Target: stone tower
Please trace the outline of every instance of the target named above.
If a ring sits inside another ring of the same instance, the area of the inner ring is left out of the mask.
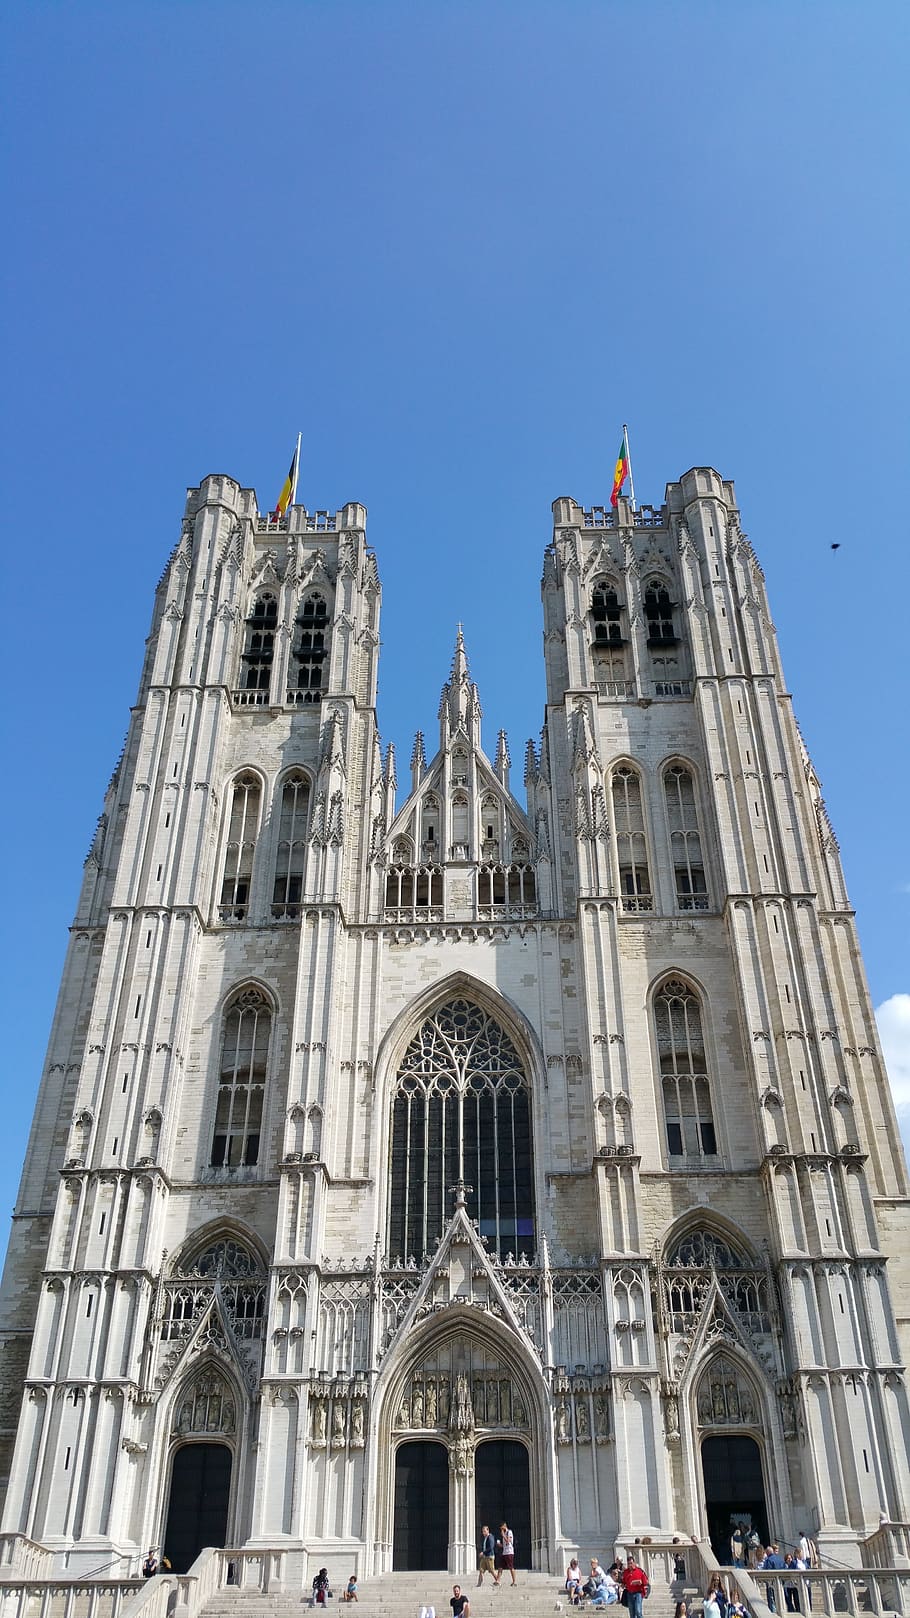
[[[669,485],[660,510],[556,505],[543,579],[547,707],[540,749],[526,749],[523,804],[513,795],[505,733],[489,759],[461,628],[441,698],[436,753],[417,735],[401,805],[393,750],[381,751],[375,711],[381,589],[361,506],[263,519],[252,492],[219,475],[190,490],[182,534],[159,585],[139,696],[86,867],[27,1156],[3,1285],[5,1529],[45,1544],[74,1570],[164,1543],[179,1570],[206,1544],[282,1546],[306,1568],[338,1552],[363,1569],[474,1567],[478,1523],[509,1517],[520,1564],[555,1569],[570,1548],[602,1549],[623,1538],[711,1537],[722,1550],[735,1517],[789,1541],[803,1525],[838,1559],[857,1560],[881,1513],[907,1520],[907,1179],[833,834],[785,688],[761,570],[740,528],[733,487],[707,468]]]

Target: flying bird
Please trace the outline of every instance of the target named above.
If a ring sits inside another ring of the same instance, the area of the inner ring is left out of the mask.
[[[840,542],[832,542],[830,548],[834,551],[840,548]]]

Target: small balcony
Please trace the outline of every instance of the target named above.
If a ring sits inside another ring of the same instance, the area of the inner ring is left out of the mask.
[[[653,694],[655,698],[680,698],[687,699],[692,697],[692,682],[688,679],[664,679],[653,683]]]
[[[592,682],[599,698],[609,701],[624,701],[635,700],[637,696],[637,689],[635,680],[607,680],[597,679]]]

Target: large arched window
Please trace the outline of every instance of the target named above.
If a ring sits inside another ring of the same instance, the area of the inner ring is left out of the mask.
[[[647,845],[640,777],[629,765],[621,765],[613,769],[611,780],[612,805],[618,863],[619,888],[624,911],[652,911],[653,903],[648,865]]]
[[[464,999],[452,999],[425,1022],[406,1050],[393,1091],[389,1209],[389,1252],[395,1258],[419,1257],[435,1249],[453,1207],[453,1188],[464,1181],[467,1210],[497,1255],[533,1256],[535,1242],[529,1084],[520,1058],[506,1032],[480,1007]]]
[[[654,1009],[658,1052],[661,1076],[668,1151],[671,1158],[702,1158],[716,1156],[717,1148],[706,1065],[700,1005],[695,992],[680,979],[672,978],[665,981],[655,996]]]
[[[220,902],[220,920],[225,921],[244,921],[247,915],[256,841],[258,832],[261,796],[261,783],[258,776],[251,772],[245,772],[235,778],[233,785]]]
[[[623,639],[621,618],[622,610],[616,590],[609,581],[603,580],[593,588],[591,600],[591,613],[594,643],[598,646],[611,645],[621,646]]]
[[[646,582],[643,597],[644,612],[647,628],[648,645],[666,646],[675,644],[676,637],[673,619],[673,605],[665,582],[659,578],[653,578]]]
[[[664,771],[664,782],[676,892],[677,906],[681,911],[708,910],[708,900],[695,797],[693,777],[689,770],[679,764],[673,764]]]
[[[247,623],[244,651],[242,655],[244,667],[242,682],[243,689],[247,692],[260,694],[253,700],[264,704],[268,702],[278,609],[277,599],[272,594],[264,594],[257,599]]]
[[[247,986],[233,997],[226,1010],[223,1029],[216,1115],[211,1157],[212,1167],[233,1168],[255,1165],[258,1161],[271,1027],[271,1007],[264,993],[255,986]]]
[[[272,916],[279,919],[296,919],[300,913],[306,852],[307,817],[309,796],[309,784],[302,772],[295,772],[285,780],[282,792],[272,909]]]
[[[325,669],[327,654],[328,626],[328,610],[326,601],[321,594],[315,593],[306,597],[301,604],[295,626],[296,632],[292,658],[297,665],[289,697],[290,702],[314,703],[319,701],[325,688]]]

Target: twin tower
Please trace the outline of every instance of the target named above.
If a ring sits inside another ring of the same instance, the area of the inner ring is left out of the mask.
[[[361,1570],[474,1568],[479,1523],[510,1521],[518,1565],[556,1569],[573,1550],[605,1551],[625,1539],[710,1538],[724,1559],[735,1520],[789,1542],[805,1527],[833,1559],[858,1562],[881,1517],[908,1519],[908,1184],[835,841],[785,687],[761,569],[740,525],[732,484],[699,467],[668,487],[662,508],[555,506],[542,580],[547,701],[540,751],[529,743],[519,801],[504,733],[489,759],[461,632],[440,703],[438,747],[416,740],[405,791],[379,741],[375,711],[381,588],[362,507],[261,518],[253,492],[220,475],[190,491],[181,534],[158,588],[140,691],[88,860],[36,1108],[2,1290],[4,1530],[38,1541],[76,1572],[162,1544],[179,1571],[207,1544],[285,1548],[305,1576],[332,1557]]]

